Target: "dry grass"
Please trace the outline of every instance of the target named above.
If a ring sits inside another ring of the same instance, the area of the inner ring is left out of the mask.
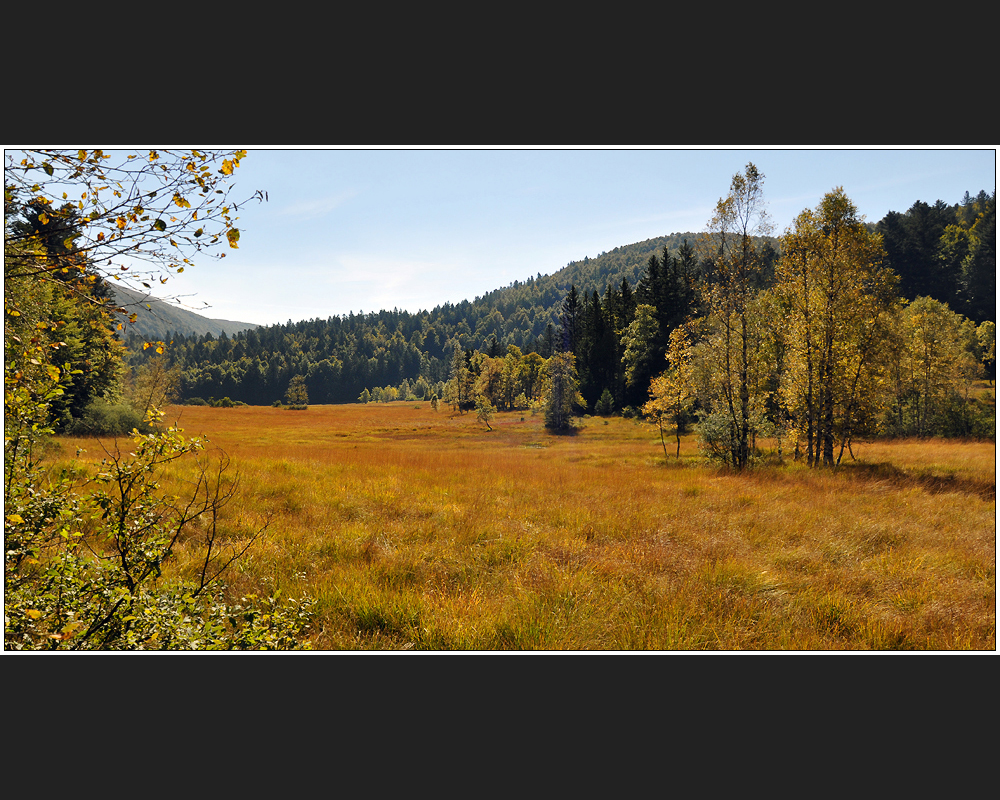
[[[312,406],[305,413],[268,408],[175,407],[170,411],[189,435],[204,433],[231,456],[241,473],[242,499],[227,510],[226,525],[235,541],[270,516],[269,532],[230,580],[234,592],[281,588],[286,596],[308,592],[320,601],[312,642],[318,649],[783,650],[995,650],[995,444],[909,441],[862,444],[836,474],[812,471],[793,463],[761,467],[742,477],[713,469],[699,459],[693,438],[683,440],[680,463],[664,460],[656,430],[630,420],[589,418],[576,436],[550,436],[531,414],[498,414],[490,433],[469,414],[458,417],[422,402],[359,406]]]

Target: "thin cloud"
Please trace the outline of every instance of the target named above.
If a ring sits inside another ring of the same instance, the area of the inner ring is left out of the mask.
[[[339,194],[298,202],[283,208],[276,213],[280,216],[293,216],[301,220],[317,219],[325,216],[336,209],[342,206],[358,194],[356,190],[349,190]]]

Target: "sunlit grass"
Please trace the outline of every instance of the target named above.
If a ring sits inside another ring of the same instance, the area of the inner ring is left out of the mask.
[[[490,433],[473,416],[432,410],[428,402],[357,406],[311,406],[306,412],[267,408],[174,407],[171,413],[188,435],[203,434],[230,455],[240,474],[240,499],[227,508],[223,522],[235,542],[267,523],[267,533],[229,578],[234,593],[280,589],[288,597],[308,593],[318,600],[312,644],[319,649],[546,650],[662,650],[995,649],[995,447],[993,443],[918,441],[858,443],[837,472],[809,470],[787,459],[738,476],[706,465],[690,435],[682,440],[681,459],[664,458],[656,429],[624,418],[586,419],[575,436],[551,436],[531,413],[497,414]],[[78,444],[99,457],[94,442],[65,440],[63,452],[70,455]]]

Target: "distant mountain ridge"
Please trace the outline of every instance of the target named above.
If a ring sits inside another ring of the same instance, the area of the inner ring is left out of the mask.
[[[135,323],[126,323],[125,336],[133,334],[149,340],[164,341],[177,337],[202,336],[209,333],[216,338],[222,335],[232,336],[239,332],[259,328],[258,324],[218,319],[212,319],[173,305],[160,299],[109,282],[108,285],[117,303],[130,315],[134,313],[137,317]]]

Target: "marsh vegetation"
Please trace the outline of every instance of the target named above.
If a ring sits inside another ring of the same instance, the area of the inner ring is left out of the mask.
[[[503,650],[508,649],[593,650],[975,650],[995,648],[995,447],[993,443],[911,439],[854,444],[857,461],[847,461],[836,471],[817,471],[788,459],[779,466],[769,441],[759,441],[764,456],[758,466],[740,474],[707,463],[693,433],[681,437],[680,458],[664,458],[657,427],[620,417],[583,419],[575,437],[547,434],[541,414],[497,413],[490,432],[473,416],[433,410],[429,403],[399,403],[312,407],[303,415],[270,408],[172,407],[167,419],[227,452],[239,474],[240,495],[220,513],[220,531],[234,548],[266,523],[268,529],[229,579],[232,597],[273,594],[316,599],[308,640],[317,649]],[[85,447],[78,466],[99,455],[95,440],[59,439],[65,456]],[[182,542],[168,571],[175,576],[198,566],[196,548],[189,558]],[[178,461],[163,488],[180,492],[193,475]]]

